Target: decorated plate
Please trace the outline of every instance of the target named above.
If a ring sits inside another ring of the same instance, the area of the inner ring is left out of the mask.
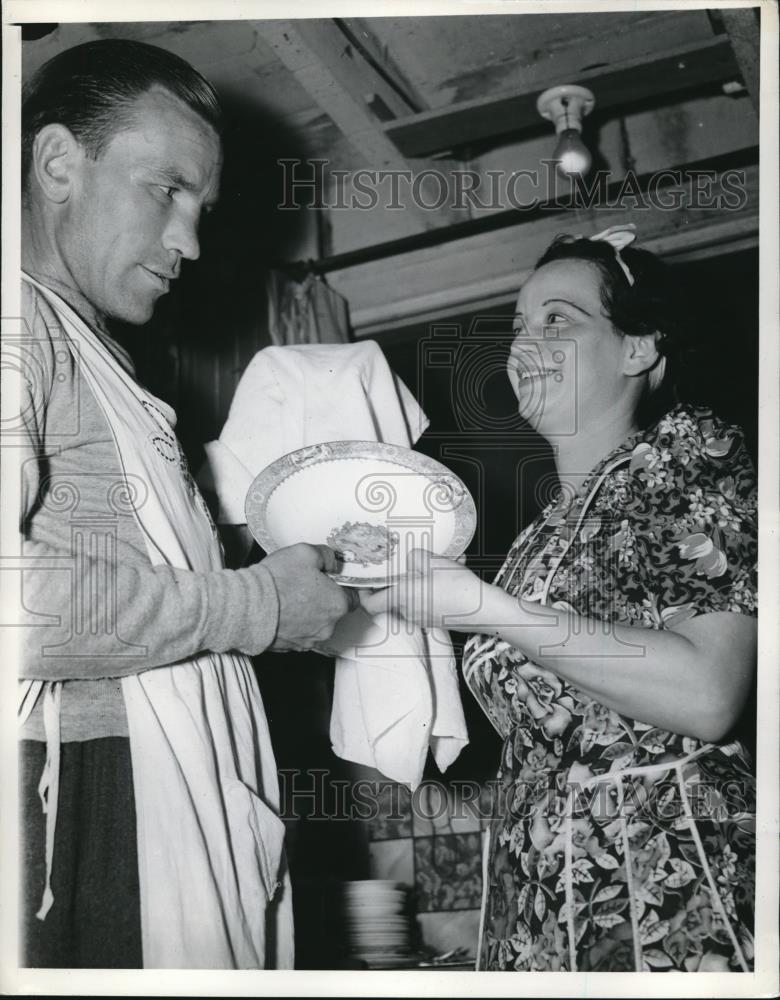
[[[409,552],[417,546],[454,559],[463,553],[474,535],[477,515],[472,497],[461,480],[442,464],[411,449],[376,442],[334,441],[299,449],[278,459],[257,475],[248,492],[245,505],[247,523],[254,537],[267,553],[300,542],[330,545],[339,555],[340,573],[331,575],[339,584],[362,587],[385,586],[404,573]]]

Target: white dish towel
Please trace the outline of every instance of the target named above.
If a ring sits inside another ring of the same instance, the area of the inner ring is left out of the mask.
[[[245,523],[244,500],[253,478],[272,461],[297,448],[334,440],[373,440],[412,448],[429,423],[408,388],[393,374],[376,342],[354,344],[267,347],[255,356],[240,381],[219,440],[207,444],[205,479],[212,478],[219,500],[221,523]],[[459,694],[457,672],[449,634],[440,630],[423,631],[385,615],[369,616],[360,608],[343,619],[327,646],[337,657],[330,734],[335,753],[342,758],[377,768],[383,775],[414,788],[420,783],[429,746],[441,771],[445,771],[469,741]]]

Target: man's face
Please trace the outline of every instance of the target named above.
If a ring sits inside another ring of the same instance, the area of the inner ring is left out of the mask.
[[[182,259],[195,260],[199,255],[198,230],[201,215],[217,198],[221,160],[221,141],[211,126],[166,90],[154,88],[135,101],[131,127],[117,133],[96,160],[86,158],[80,163],[59,231],[59,252],[76,287],[101,315],[140,325],[150,320],[157,299],[168,291],[170,282],[179,276]]]

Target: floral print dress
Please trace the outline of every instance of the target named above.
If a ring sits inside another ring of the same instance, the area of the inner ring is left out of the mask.
[[[754,833],[754,780],[747,752],[738,741],[715,746],[622,716],[527,659],[519,650],[492,636],[470,636],[463,655],[467,684],[504,740],[499,775],[500,807],[491,827],[479,968],[490,970],[653,971],[750,971],[753,959]],[[679,405],[648,431],[635,433],[592,472],[577,495],[557,498],[517,539],[495,581],[512,595],[571,611],[592,621],[664,629],[708,611],[755,615],[756,508],[755,475],[738,428],[724,424],[706,410]],[[642,670],[640,641],[633,651]]]

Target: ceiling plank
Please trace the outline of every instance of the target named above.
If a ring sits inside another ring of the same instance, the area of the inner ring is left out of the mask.
[[[648,59],[648,53],[665,54],[671,49],[705,43],[713,39],[713,28],[705,11],[669,9],[652,11],[539,13],[527,14],[513,13],[400,18],[382,17],[365,20],[383,48],[389,50],[404,79],[411,80],[425,94],[431,107],[439,108],[488,95],[507,96],[535,90],[539,81],[572,79],[589,70],[615,68],[637,58]]]
[[[558,76],[531,92],[498,98],[482,98],[411,116],[384,126],[385,132],[405,157],[418,157],[454,149],[502,135],[537,132],[550,129],[550,125],[540,118],[536,109],[536,100],[541,89],[562,82],[583,84],[594,90],[599,111],[622,109],[642,101],[662,99],[677,93],[739,77],[739,69],[732,47],[725,38],[648,60],[631,62],[606,72],[600,69],[563,81]]]
[[[739,68],[757,115],[759,111],[760,78],[759,71],[760,43],[760,32],[757,8],[742,9],[730,8],[722,8],[719,13],[732,45]]]
[[[411,167],[392,141],[385,135],[381,123],[370,110],[369,103],[373,97],[379,97],[387,110],[395,115],[408,114],[408,104],[346,39],[333,20],[273,20],[262,23],[261,35],[282,62],[341,131],[364,161],[362,165],[373,170],[411,171]],[[415,205],[409,205],[406,214],[417,231],[435,228],[451,214],[444,210],[433,213]]]

